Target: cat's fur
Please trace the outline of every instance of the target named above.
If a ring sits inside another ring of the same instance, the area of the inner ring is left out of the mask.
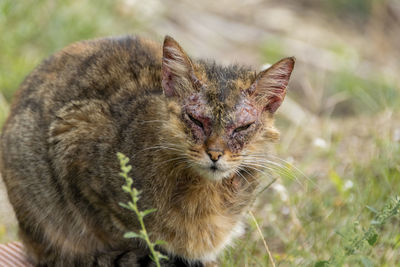
[[[1,171],[19,222],[20,234],[33,263],[39,266],[130,266],[151,264],[144,245],[136,240],[122,238],[125,232],[138,229],[138,222],[134,214],[120,207],[118,202],[128,202],[128,195],[120,189],[124,182],[119,175],[119,164],[116,157],[117,151],[127,155],[133,168],[130,174],[134,179],[134,186],[143,192],[139,203],[140,209],[157,208],[156,212],[144,218],[152,240],[160,239],[167,242],[160,248],[172,258],[166,265],[183,264],[173,256],[184,259],[189,264],[213,262],[222,249],[241,233],[244,214],[252,200],[258,183],[259,167],[268,143],[278,138],[278,133],[273,126],[273,114],[282,102],[294,63],[294,58],[285,58],[259,74],[249,68],[236,65],[221,66],[211,61],[191,60],[174,40],[167,36],[163,46],[137,37],[110,38],[76,43],[71,45],[47,59],[28,76],[15,96],[10,115],[3,129],[1,139]]]

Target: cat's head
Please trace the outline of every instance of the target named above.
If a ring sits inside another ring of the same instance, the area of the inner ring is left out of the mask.
[[[200,175],[212,180],[220,180],[247,169],[261,169],[267,143],[278,138],[279,134],[273,126],[273,116],[285,97],[287,85],[295,62],[294,58],[285,58],[276,63],[269,68],[257,74],[251,69],[235,65],[223,67],[210,61],[192,61],[175,40],[168,36],[164,39],[162,66],[162,87],[165,95],[171,102],[175,103],[175,123],[171,125],[171,133],[182,132],[174,142],[181,142],[177,147],[184,162]]]

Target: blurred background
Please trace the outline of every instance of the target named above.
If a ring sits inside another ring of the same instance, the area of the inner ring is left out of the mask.
[[[287,97],[278,112],[276,125],[281,132],[281,139],[274,147],[277,167],[275,174],[265,177],[266,183],[273,182],[259,197],[253,210],[276,264],[280,266],[310,266],[339,254],[365,230],[390,198],[400,193],[400,0],[219,0],[186,1],[170,0],[95,0],[64,1],[46,0],[0,0],[0,125],[4,122],[14,93],[26,75],[47,56],[75,41],[114,35],[139,34],[161,42],[166,34],[173,36],[189,54],[195,57],[211,58],[226,65],[233,62],[251,65],[257,70],[286,56],[295,56],[297,60]],[[390,218],[384,226],[378,228],[376,242],[361,243],[356,252],[344,260],[346,266],[393,266],[400,262],[400,220],[398,216]],[[264,248],[262,237],[257,231],[255,224],[250,217],[247,234],[220,259],[223,266],[268,266],[270,262]],[[0,243],[17,239],[16,224],[3,184],[0,184]]]

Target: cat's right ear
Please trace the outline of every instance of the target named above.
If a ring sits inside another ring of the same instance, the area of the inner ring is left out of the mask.
[[[192,63],[190,59],[178,43],[171,37],[167,35],[164,40],[163,48],[162,67],[162,86],[164,93],[167,97],[178,96],[182,96],[186,94],[193,86],[191,80],[194,75],[194,71]]]

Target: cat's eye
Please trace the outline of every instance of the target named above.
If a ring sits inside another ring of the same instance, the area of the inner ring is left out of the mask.
[[[234,130],[235,133],[240,132],[246,130],[253,124],[255,123],[253,122],[254,123],[250,123],[246,125],[242,126],[239,127]]]
[[[201,122],[193,117],[189,114],[187,114],[190,120],[198,126],[202,128],[202,129],[204,128],[202,122]]]

